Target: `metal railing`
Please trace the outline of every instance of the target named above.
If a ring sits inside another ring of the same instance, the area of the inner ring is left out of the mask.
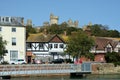
[[[40,74],[48,74],[63,73],[67,73],[78,72],[82,72],[80,73],[85,72],[91,72],[91,64],[89,63],[84,63],[80,64],[32,64],[18,65],[0,65],[0,76],[11,75],[25,75]]]

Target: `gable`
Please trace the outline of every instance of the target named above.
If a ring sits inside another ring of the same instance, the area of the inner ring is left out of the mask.
[[[118,48],[120,48],[120,41],[119,41],[116,46]]]
[[[112,47],[110,43],[108,43],[106,47]]]
[[[51,38],[49,42],[60,43],[64,43],[64,42],[58,35],[54,35],[56,36],[52,37],[52,40]]]

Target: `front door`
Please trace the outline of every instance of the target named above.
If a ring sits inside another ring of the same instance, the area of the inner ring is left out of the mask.
[[[31,56],[28,56],[28,63],[31,63]]]

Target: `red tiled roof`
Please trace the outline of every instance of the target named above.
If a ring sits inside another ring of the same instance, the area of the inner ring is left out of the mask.
[[[55,36],[51,38],[49,42],[55,42],[60,43],[64,43],[64,41],[57,35],[55,35]]]
[[[63,42],[64,44],[64,42],[61,37],[60,37],[57,35],[51,35],[37,34],[33,35],[35,34],[33,34],[29,36],[27,40],[27,42],[55,42],[59,43]]]
[[[114,49],[115,47],[118,43],[118,41],[115,41],[111,39],[102,37],[96,37],[95,39],[95,43],[97,47],[97,50],[102,50],[108,45],[106,44],[111,44],[111,45]]]

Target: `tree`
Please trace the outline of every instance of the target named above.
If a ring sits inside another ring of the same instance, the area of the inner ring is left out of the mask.
[[[71,33],[79,30],[78,28],[72,27],[67,27],[67,30],[66,28],[67,35],[71,35]]]
[[[108,27],[104,26],[100,24],[93,24],[95,25],[91,25],[90,27],[92,34],[92,35],[97,36],[107,37],[107,35]]]
[[[59,25],[55,24],[53,24],[47,28],[48,32],[48,33],[53,34],[60,34],[61,33]]]
[[[84,32],[80,31],[78,32],[73,33],[71,36],[70,35],[67,43],[68,44],[67,47],[67,51],[66,52],[73,56],[76,56],[74,57],[78,58],[82,56],[86,56],[86,58],[88,53],[89,55],[89,50],[93,47],[94,43],[94,42],[93,38],[85,34]]]
[[[118,65],[119,64],[120,66],[120,61],[119,63],[120,59],[120,54],[116,52],[108,52],[107,54],[106,52],[105,58],[106,62],[111,63],[115,63],[113,64]]]
[[[26,40],[29,36],[29,33],[36,33],[35,27],[34,29],[32,26],[28,25],[26,27]]]
[[[2,37],[0,37],[0,58],[3,58],[4,54],[5,56],[6,51],[5,46],[7,43],[7,42],[2,40]]]
[[[108,36],[111,37],[120,37],[120,33],[116,30],[109,30],[108,32]]]
[[[104,25],[104,26],[100,24],[95,24],[90,26],[91,34],[95,36],[106,37],[120,37],[120,35],[119,31],[115,30],[108,30],[108,26]]]

